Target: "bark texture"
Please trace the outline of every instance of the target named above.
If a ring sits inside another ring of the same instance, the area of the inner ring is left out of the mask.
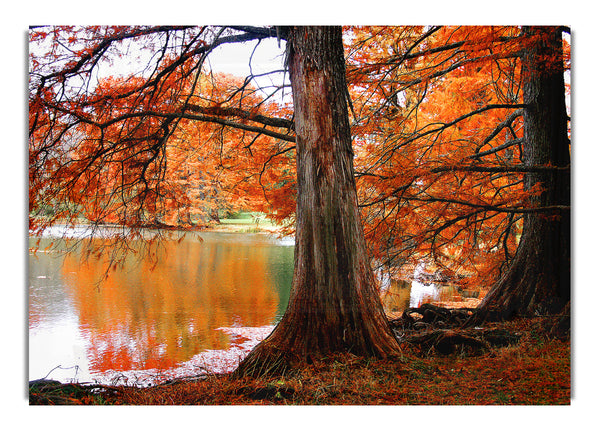
[[[570,302],[570,209],[560,211],[525,214],[523,234],[513,261],[508,270],[484,299],[477,312],[477,320],[490,319],[508,319],[518,315],[529,316],[545,314],[568,313]],[[523,151],[524,163],[530,166],[548,165],[565,168],[570,166],[570,144],[568,136],[562,56],[562,33],[558,27],[534,27],[524,29],[530,40],[523,54],[524,102],[527,106],[524,113],[524,140]],[[525,174],[525,188],[529,189],[540,185],[544,192],[532,199],[532,206],[539,207],[558,205],[570,208],[570,172],[569,168],[548,172],[533,172]]]
[[[295,27],[289,29],[287,58],[294,99],[294,113],[297,147],[297,216],[294,277],[287,311],[273,333],[255,348],[239,367],[238,372],[257,374],[278,370],[294,361],[309,362],[314,358],[338,352],[349,352],[357,355],[383,357],[400,353],[399,345],[384,314],[367,253],[358,206],[353,170],[353,154],[346,97],[347,89],[341,27]]]

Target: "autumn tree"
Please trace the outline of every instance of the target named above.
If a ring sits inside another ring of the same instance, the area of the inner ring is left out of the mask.
[[[562,306],[568,286],[560,281],[569,255],[564,232],[568,223],[568,144],[563,85],[558,82],[560,36],[549,37],[547,29],[523,32],[517,27],[378,27],[350,28],[343,39],[340,27],[143,27],[34,28],[30,42],[52,47],[47,55],[31,57],[30,88],[30,227],[33,233],[61,220],[74,224],[83,210],[96,222],[106,220],[135,229],[157,220],[180,226],[189,225],[190,211],[201,206],[209,188],[269,213],[279,221],[295,221],[296,245],[294,277],[288,310],[270,337],[256,347],[239,368],[240,374],[280,371],[291,364],[338,352],[382,357],[399,354],[399,346],[383,312],[371,263],[412,269],[424,260],[469,283],[489,283],[512,261],[512,268],[492,292],[483,307],[500,306],[505,316],[538,310],[540,302],[554,296]],[[294,107],[274,102],[273,96],[287,84],[266,92],[251,85],[252,75],[245,80],[214,76],[207,67],[207,58],[219,45],[252,41],[258,44],[270,37],[284,42]],[[142,45],[154,53],[137,75],[118,80],[97,80],[97,70],[108,57],[119,56],[128,45],[138,48]],[[515,274],[532,274],[515,288]],[[544,127],[549,118],[556,118],[555,127]],[[51,207],[52,217],[37,217]],[[560,258],[548,251],[560,249]],[[542,65],[552,73],[539,73]],[[208,175],[219,183],[206,183]]]
[[[518,75],[515,71],[518,28],[403,27],[399,29],[384,27],[368,27],[355,29],[355,39],[350,46],[352,67],[350,73],[358,106],[354,129],[358,143],[357,160],[361,204],[367,225],[366,231],[374,254],[385,266],[413,268],[420,262],[427,262],[431,270],[456,283],[474,286],[486,283],[498,276],[498,267],[515,252],[511,243],[515,238],[524,196],[519,187],[521,181],[517,145],[521,115]]]
[[[239,372],[254,373],[337,352],[352,352],[359,355],[387,356],[399,354],[399,346],[384,315],[366,249],[357,202],[353,165],[353,154],[347,107],[348,100],[341,27],[250,28],[220,29],[210,41],[204,41],[214,30],[181,28],[142,27],[136,28],[83,29],[91,43],[75,53],[75,58],[46,65],[50,70],[33,67],[30,105],[30,208],[34,211],[47,191],[62,183],[62,190],[71,190],[64,200],[71,202],[82,196],[94,196],[101,182],[97,179],[107,161],[121,168],[117,182],[110,192],[122,206],[121,224],[133,226],[155,211],[155,199],[167,196],[173,189],[165,189],[166,155],[169,140],[185,120],[223,125],[296,144],[297,190],[295,270],[288,310],[271,336],[258,346],[241,366]],[[194,96],[194,88],[200,80],[204,58],[220,43],[261,40],[267,36],[287,39],[287,57],[294,101],[294,124],[287,119],[271,117],[242,105],[200,103]],[[160,60],[148,78],[132,83],[131,89],[110,94],[86,93],[84,86],[74,90],[71,86],[73,77],[89,83],[92,70],[111,45],[135,37],[151,38],[163,47]],[[90,129],[84,150],[72,144],[65,150],[65,140],[78,127]],[[35,32],[35,38],[62,37],[60,28],[51,33]],[[172,49],[171,37],[176,39],[177,56],[163,54]],[[279,152],[283,156],[290,148],[282,148]],[[77,209],[71,208],[71,220]]]
[[[563,29],[559,27],[529,27],[525,29],[527,40],[522,56],[524,80],[523,95],[525,105],[524,114],[524,138],[523,147],[525,164],[531,168],[525,174],[525,189],[539,187],[542,192],[530,198],[532,210],[524,215],[523,235],[516,254],[509,269],[498,281],[479,307],[482,318],[492,313],[504,318],[520,315],[536,315],[569,311],[570,297],[570,143],[568,135],[568,120],[566,112],[562,40]]]
[[[271,335],[256,347],[240,366],[239,373],[258,372],[288,365],[289,361],[306,361],[311,358],[338,352],[349,352],[359,355],[383,357],[399,353],[399,345],[391,331],[382,308],[368,256],[360,219],[354,178],[352,145],[347,107],[347,89],[341,29],[336,27],[294,27],[287,31],[287,57],[294,98],[294,105],[296,140],[297,188],[295,269],[289,304],[284,316]]]
[[[31,46],[49,44],[47,55],[36,56],[32,50],[30,84],[30,227],[34,233],[55,222],[75,224],[83,211],[95,222],[109,222],[129,226],[129,235],[138,233],[137,228],[158,223],[171,224],[186,221],[190,206],[198,203],[198,194],[208,203],[208,195],[221,190],[215,171],[226,168],[241,174],[240,166],[232,166],[231,159],[260,159],[241,155],[263,153],[257,150],[268,135],[270,148],[278,147],[279,157],[274,151],[261,157],[260,174],[271,174],[270,167],[288,155],[294,139],[284,108],[278,112],[283,118],[273,117],[266,99],[258,97],[249,79],[240,83],[210,74],[205,62],[209,53],[223,44],[255,40],[259,41],[276,33],[267,29],[259,35],[244,33],[226,28],[159,27],[100,27],[35,29],[31,33]],[[123,55],[124,48],[139,52],[153,46],[158,54],[145,61],[136,75],[119,78],[98,78],[98,70]],[[191,180],[204,189],[195,196],[189,196]],[[226,145],[230,142],[238,142],[237,148]],[[237,189],[232,181],[228,188]],[[35,217],[42,213],[49,217]]]
[[[354,128],[365,152],[358,152],[358,174],[367,234],[375,256],[393,267],[413,267],[418,262],[428,262],[447,279],[464,286],[487,287],[499,280],[503,287],[495,287],[483,303],[480,317],[527,315],[561,309],[568,301],[569,247],[565,227],[569,225],[569,143],[567,134],[568,120],[565,110],[565,86],[562,80],[563,64],[561,29],[537,29],[541,36],[517,27],[417,27],[391,30],[385,26],[354,29],[355,38],[350,45],[351,57],[350,81],[357,86],[357,100],[363,99]],[[546,42],[552,30],[557,33],[552,44]],[[554,235],[546,233],[542,225],[553,226]],[[541,111],[535,104],[545,107],[542,115],[531,114]],[[542,128],[552,136],[543,137]],[[542,254],[533,259],[533,250]],[[560,250],[561,256],[549,257]]]

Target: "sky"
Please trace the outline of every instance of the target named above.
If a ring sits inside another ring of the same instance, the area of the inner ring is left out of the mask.
[[[283,69],[285,46],[285,41],[268,38],[259,42],[253,41],[242,43],[236,43],[222,44],[210,53],[204,67],[215,73],[220,72],[244,78],[250,75],[254,75],[252,85],[259,89],[264,88],[264,95],[272,93],[274,88],[284,84],[289,85],[288,75],[281,72],[277,73],[264,74]],[[99,79],[110,76],[126,76],[146,68],[156,53],[152,50],[143,49],[135,41],[122,45],[115,46],[128,54],[120,58],[109,54],[102,58],[109,58],[111,63],[100,61],[96,68],[96,75]],[[50,48],[50,44],[28,44],[29,51],[40,58],[43,62],[43,57]],[[280,92],[274,100],[278,102],[290,102],[292,97],[288,89],[285,94]],[[76,78],[72,78],[72,85],[80,86],[81,82]],[[92,78],[91,85],[86,84],[88,89],[92,90],[96,80]],[[69,49],[79,49],[84,47],[75,45],[69,45]]]
[[[213,72],[222,72],[231,74],[235,76],[246,77],[251,73],[254,75],[258,75],[276,70],[283,69],[285,46],[284,40],[279,42],[273,38],[269,38],[261,41],[256,50],[252,54],[257,42],[240,43],[221,45],[209,56],[210,65]],[[289,86],[289,78],[286,74],[280,73],[261,76],[255,78],[253,85],[259,88],[271,86],[281,86],[284,82]],[[285,97],[279,96],[276,101],[290,101],[291,96],[288,93]]]

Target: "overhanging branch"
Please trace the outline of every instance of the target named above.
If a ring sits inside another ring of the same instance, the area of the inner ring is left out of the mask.
[[[249,120],[273,127],[286,128],[290,130],[294,130],[294,125],[292,121],[280,118],[269,117],[237,108],[216,106],[212,107],[205,107],[193,104],[187,104],[182,107],[182,112],[188,111],[187,110],[205,115],[210,115],[222,117],[236,117]]]

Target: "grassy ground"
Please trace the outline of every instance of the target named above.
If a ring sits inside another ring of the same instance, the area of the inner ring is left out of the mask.
[[[212,225],[210,228],[204,229],[210,231],[217,231],[241,233],[275,232],[281,228],[273,223],[262,214],[246,213],[240,213],[237,217],[231,218],[225,218],[221,219],[219,224]]]
[[[377,404],[398,405],[569,405],[571,392],[570,340],[550,339],[546,337],[540,320],[524,320],[501,325],[506,329],[523,334],[518,344],[491,350],[479,356],[469,356],[464,352],[446,356],[437,355],[430,352],[421,352],[405,345],[405,356],[397,360],[378,360],[339,355],[297,370],[285,376],[257,379],[246,378],[234,379],[227,375],[216,375],[193,381],[182,381],[146,388],[120,387],[104,387],[83,391],[76,385],[30,388],[30,404],[39,404],[214,405],[286,405],[373,405]]]

